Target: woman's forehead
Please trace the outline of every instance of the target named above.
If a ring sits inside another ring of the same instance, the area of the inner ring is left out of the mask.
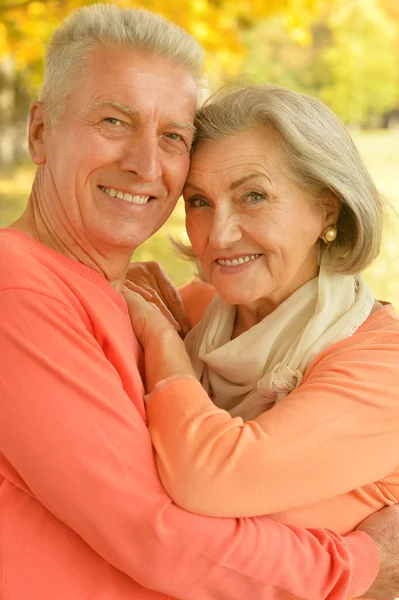
[[[272,180],[278,171],[283,168],[282,159],[280,152],[276,153],[272,148],[259,143],[259,139],[247,140],[242,144],[237,144],[235,138],[227,140],[207,141],[196,150],[192,157],[188,181],[206,178],[216,179],[227,184],[232,184],[233,180],[245,178],[247,176],[261,176]]]

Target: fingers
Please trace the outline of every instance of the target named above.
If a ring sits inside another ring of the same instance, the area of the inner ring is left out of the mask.
[[[122,294],[127,291],[125,290],[127,289],[134,292],[138,294],[144,299],[147,301],[151,301],[151,294],[148,289],[145,288],[144,285],[138,285],[130,281],[127,280],[123,282],[123,285],[121,290]]]
[[[174,318],[180,325],[183,335],[186,335],[190,329],[190,322],[179,293],[169,278],[158,263],[152,263],[151,269],[159,289],[161,298],[163,299],[170,312]]]
[[[148,300],[150,302],[158,308],[161,313],[173,326],[177,332],[181,333],[181,327],[177,320],[176,320],[174,316],[158,293],[152,288],[148,286],[144,286],[144,288],[150,296]]]
[[[126,285],[121,288],[121,293],[124,297],[127,303],[128,308],[133,330],[137,339],[143,348],[144,350],[145,331],[146,333],[147,324],[146,311],[148,311],[148,305],[146,301],[142,296],[142,295],[127,287]]]
[[[180,296],[174,285],[160,265],[153,261],[142,263],[133,263],[129,266],[127,274],[128,279],[147,290],[150,289],[156,294],[153,301],[159,307],[161,311],[172,324],[178,323],[180,327],[178,329],[183,337],[187,334],[190,329],[190,323],[185,309]]]
[[[127,289],[132,291],[140,295],[146,301],[151,304],[152,308],[156,308],[169,322],[173,326],[177,332],[181,333],[181,328],[179,324],[176,320],[173,315],[168,309],[155,290],[146,284],[137,285],[129,281],[125,281],[125,286]],[[145,310],[145,306],[141,306],[141,310]]]

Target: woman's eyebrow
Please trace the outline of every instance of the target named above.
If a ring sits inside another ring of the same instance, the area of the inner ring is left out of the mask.
[[[235,189],[244,183],[252,179],[259,178],[268,178],[265,174],[259,173],[253,173],[248,175],[247,175],[233,182],[229,185],[229,190],[233,190]],[[205,193],[205,191],[199,187],[187,181],[184,187],[189,187],[201,193]]]
[[[201,193],[205,193],[205,191],[199,187],[193,184],[188,181],[187,180],[183,188],[189,187]]]
[[[235,189],[244,183],[252,179],[258,178],[262,178],[267,177],[263,174],[259,173],[254,173],[247,175],[231,183],[229,187],[229,190],[233,190]]]

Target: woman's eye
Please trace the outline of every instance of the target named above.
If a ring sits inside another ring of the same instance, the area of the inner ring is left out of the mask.
[[[265,199],[266,197],[264,193],[255,191],[251,191],[245,195],[245,199],[246,199],[252,202],[259,202]]]
[[[186,200],[186,205],[191,208],[201,208],[209,205],[209,204],[204,198],[198,197],[192,197],[192,198],[187,201]]]

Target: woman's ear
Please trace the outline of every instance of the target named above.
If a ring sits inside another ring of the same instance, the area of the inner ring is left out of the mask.
[[[44,108],[41,102],[37,101],[31,104],[29,112],[29,136],[28,134],[29,149],[33,162],[37,165],[43,165],[46,161],[46,155],[44,139],[44,130],[45,126],[44,113]]]
[[[326,226],[337,223],[341,209],[342,204],[338,197],[335,194],[331,193],[326,200],[324,208],[325,220],[325,224]]]

